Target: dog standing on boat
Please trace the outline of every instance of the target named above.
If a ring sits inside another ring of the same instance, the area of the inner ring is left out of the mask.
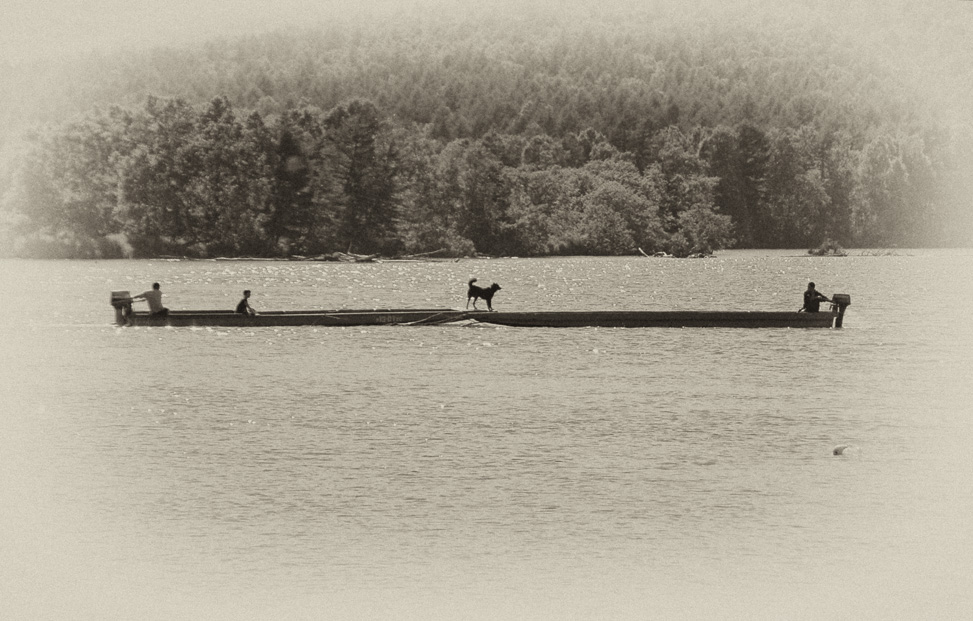
[[[493,311],[492,304],[492,300],[496,292],[502,289],[497,283],[493,283],[489,288],[480,287],[474,284],[478,279],[473,278],[468,281],[468,298],[466,308],[469,309],[470,300],[472,300],[474,309],[476,309],[476,303],[477,299],[482,299],[486,301],[489,311]]]

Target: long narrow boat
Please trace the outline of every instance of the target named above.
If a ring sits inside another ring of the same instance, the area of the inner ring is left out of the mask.
[[[683,328],[819,328],[842,327],[843,312],[836,311],[809,313],[800,312],[744,311],[586,311],[510,312],[487,312],[467,315],[471,319],[485,323],[522,327],[604,327],[639,328],[658,327]]]
[[[165,316],[154,316],[147,313],[132,311],[128,292],[112,292],[111,304],[115,307],[116,323],[123,326],[270,327],[283,326],[431,325],[467,321],[518,327],[635,327],[790,328],[841,328],[846,307],[852,302],[848,294],[835,294],[829,311],[814,313],[769,311],[565,311],[509,312],[471,311],[442,308],[410,309],[353,309],[262,312],[251,316],[223,310],[171,311]]]
[[[170,311],[166,316],[153,316],[144,311],[125,314],[121,320],[116,319],[116,323],[126,326],[217,327],[341,326],[391,325],[402,324],[443,323],[462,319],[464,312],[445,308],[431,309],[391,309],[276,311],[262,312],[256,315],[246,315],[229,311]]]

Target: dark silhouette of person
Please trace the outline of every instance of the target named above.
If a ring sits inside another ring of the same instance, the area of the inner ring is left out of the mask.
[[[251,294],[251,290],[243,290],[243,297],[238,304],[235,311],[236,313],[243,314],[251,316],[256,314],[256,312],[250,305],[248,300]]]
[[[822,301],[831,302],[830,299],[816,290],[814,282],[809,282],[807,290],[803,293],[803,306],[800,310],[804,312],[814,313],[819,312],[820,302]]]

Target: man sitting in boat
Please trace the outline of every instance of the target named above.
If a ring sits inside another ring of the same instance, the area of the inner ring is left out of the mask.
[[[169,310],[162,305],[162,293],[160,289],[160,284],[157,282],[152,284],[152,289],[141,294],[132,297],[132,300],[144,299],[149,304],[150,316],[163,317],[168,315]]]
[[[250,305],[248,300],[251,294],[251,290],[243,290],[243,297],[237,306],[235,312],[241,314],[252,316],[256,314],[256,312]]]
[[[819,312],[820,301],[832,302],[831,300],[816,290],[814,282],[809,282],[807,290],[804,293],[804,304],[800,311],[812,313]]]

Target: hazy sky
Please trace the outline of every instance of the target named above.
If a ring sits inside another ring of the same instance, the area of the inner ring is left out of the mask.
[[[113,50],[184,44],[218,37],[261,32],[291,27],[309,27],[337,18],[349,20],[374,18],[374,12],[386,17],[390,9],[399,12],[421,7],[445,10],[493,12],[547,7],[556,10],[570,4],[593,8],[615,3],[633,4],[642,8],[655,6],[704,7],[721,10],[749,9],[767,0],[151,0],[0,0],[0,54],[9,59],[37,57],[68,56],[93,50]]]
[[[443,8],[496,7],[574,3],[586,4],[588,0],[477,0],[476,5],[461,0],[0,0],[0,56],[14,60],[35,57],[68,56],[93,50],[113,50],[184,44],[218,37],[261,32],[292,27],[309,27],[334,19],[353,20],[370,16],[376,11],[388,15],[388,9],[407,11],[416,6]],[[672,0],[644,0],[648,2],[667,2]],[[620,0],[597,0],[597,4]]]
[[[93,50],[111,50],[173,44],[178,45],[219,36],[231,36],[249,32],[259,32],[287,27],[312,26],[337,14],[353,16],[365,4],[373,6],[384,2],[375,0],[365,3],[349,0],[18,0],[2,0],[0,14],[0,54],[9,59],[20,59],[38,56],[65,56]]]
[[[765,0],[0,0],[0,56],[13,60],[41,56],[68,56],[93,50],[110,50],[184,44],[207,39],[293,27],[308,27],[337,18],[348,19],[365,18],[372,10],[392,7],[401,12],[417,6],[501,11],[505,8],[548,5],[556,7],[571,3],[597,8],[607,3],[629,2],[642,7],[673,5],[681,7],[705,7],[702,12],[762,12],[761,4],[770,5],[786,14],[788,6],[813,6],[826,13],[845,14],[846,3],[835,0],[779,0],[773,3]],[[861,22],[865,28],[885,13],[911,6],[911,0],[853,0],[850,6],[870,8],[863,13],[872,17]],[[922,0],[928,6],[939,5],[934,10],[968,18],[971,3],[960,0]]]

